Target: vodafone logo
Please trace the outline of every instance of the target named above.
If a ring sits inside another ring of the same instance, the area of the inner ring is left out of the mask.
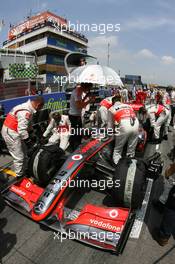
[[[72,156],[72,160],[77,161],[83,159],[83,156],[79,154],[74,155]]]
[[[31,184],[29,181],[26,185],[26,188],[30,188]]]
[[[122,226],[116,226],[112,225],[109,223],[105,222],[92,219],[90,219],[90,224],[95,225],[99,227],[100,227],[110,230],[117,232],[121,232],[122,230]]]
[[[118,216],[118,210],[114,209],[109,212],[109,216],[112,218],[117,218]]]

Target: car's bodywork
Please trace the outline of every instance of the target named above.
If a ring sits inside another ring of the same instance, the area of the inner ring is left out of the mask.
[[[104,149],[109,147],[113,142],[113,138],[108,138],[106,139],[95,139],[83,144],[73,153],[69,156],[63,165],[50,182],[45,188],[40,187],[29,178],[24,178],[5,189],[2,194],[7,203],[27,216],[35,221],[48,226],[52,229],[69,235],[74,234],[76,239],[77,239],[100,248],[120,253],[125,245],[128,235],[134,219],[134,212],[129,208],[121,208],[117,207],[117,201],[115,201],[116,206],[112,206],[96,205],[89,203],[84,204],[81,209],[77,210],[75,205],[68,207],[70,201],[74,201],[76,191],[76,188],[71,188],[69,184],[71,181],[79,179],[83,176],[81,172],[83,170],[88,166],[94,171],[98,167],[99,155]],[[108,165],[106,169],[112,172],[113,168],[110,164],[110,158],[107,162]],[[106,174],[104,168],[104,178],[110,174]]]

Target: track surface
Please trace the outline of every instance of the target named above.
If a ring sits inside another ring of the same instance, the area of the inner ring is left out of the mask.
[[[0,263],[13,264],[32,264],[30,263],[55,264],[61,263],[68,264],[88,264],[92,263],[97,264],[115,264],[119,263],[128,264],[175,264],[175,244],[172,237],[168,245],[162,248],[157,243],[152,237],[153,229],[159,226],[161,219],[161,215],[152,208],[151,203],[149,204],[145,221],[141,233],[140,238],[136,240],[132,239],[128,240],[125,250],[121,256],[117,256],[108,252],[105,252],[78,242],[70,240],[66,240],[62,242],[58,238],[54,239],[54,233],[33,222],[17,212],[5,205],[2,199],[0,197]],[[169,162],[166,156],[172,146],[170,137],[168,142],[165,141],[159,146],[166,165]],[[153,185],[152,197],[158,196],[162,188],[162,178]],[[155,152],[155,145],[147,145],[145,156],[149,156]],[[1,165],[8,161],[8,157],[0,157],[0,165]]]

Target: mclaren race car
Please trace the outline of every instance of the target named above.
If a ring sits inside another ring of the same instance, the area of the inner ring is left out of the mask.
[[[126,158],[122,158],[116,167],[112,161],[114,138],[101,138],[92,139],[87,142],[80,145],[76,151],[66,156],[59,148],[53,150],[53,146],[44,146],[34,152],[29,163],[28,176],[17,180],[16,177],[11,181],[2,189],[1,193],[7,204],[28,217],[34,221],[44,225],[61,234],[67,234],[70,238],[73,234],[74,238],[83,242],[105,250],[121,253],[125,245],[135,218],[135,210],[141,207],[145,192],[147,183],[147,177],[155,178],[161,172],[162,166],[159,153],[145,161],[137,159]]]

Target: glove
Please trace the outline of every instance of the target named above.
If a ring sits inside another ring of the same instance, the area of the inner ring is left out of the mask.
[[[147,177],[152,179],[155,180],[157,179],[162,172],[163,166],[163,160],[162,162],[160,153],[156,152],[158,153],[156,153],[149,158],[148,157],[146,164],[147,162],[147,167],[148,173]]]
[[[163,164],[159,162],[151,161],[148,167],[148,178],[152,178],[150,179],[156,180],[162,172],[163,166]]]

